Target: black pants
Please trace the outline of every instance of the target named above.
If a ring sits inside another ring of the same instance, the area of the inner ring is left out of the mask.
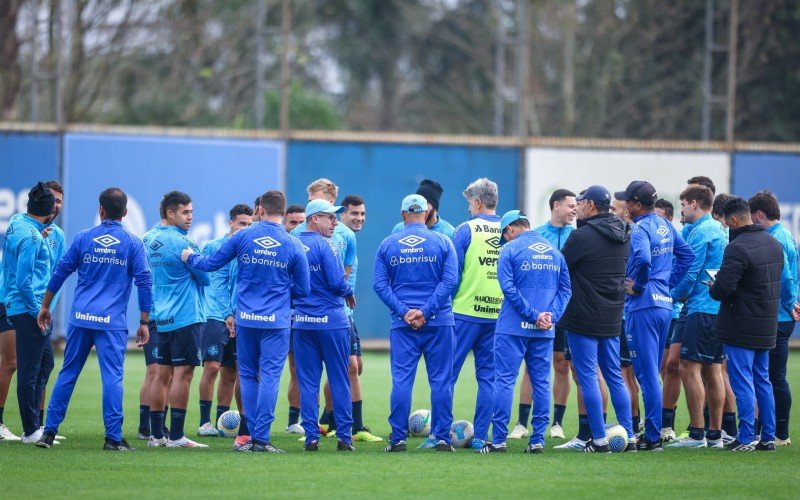
[[[38,326],[34,317],[28,314],[17,314],[9,317],[16,330],[17,378],[17,395],[24,435],[28,436],[34,433],[43,423],[39,421],[39,413],[42,396],[53,367],[53,357],[50,331],[42,332]]]
[[[790,389],[786,376],[789,347],[789,340],[795,325],[793,321],[779,322],[775,349],[769,351],[769,376],[773,389],[775,403],[776,423],[776,438],[787,440],[789,436],[789,419],[792,400]]]

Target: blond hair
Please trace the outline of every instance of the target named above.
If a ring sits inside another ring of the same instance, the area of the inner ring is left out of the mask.
[[[310,195],[317,192],[321,191],[327,196],[336,199],[338,195],[338,187],[330,180],[325,178],[321,178],[312,182],[307,188],[307,193]]]

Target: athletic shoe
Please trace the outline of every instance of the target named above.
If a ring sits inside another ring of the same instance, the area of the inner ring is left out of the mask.
[[[715,440],[706,438],[706,446],[707,448],[716,449],[724,449],[725,445],[723,438],[717,439]]]
[[[64,436],[60,435],[55,435],[55,440],[57,441],[64,440],[68,439]],[[44,426],[40,426],[39,430],[42,432],[44,432]]]
[[[792,443],[790,438],[784,439],[786,440],[782,439],[776,437],[774,443],[776,447],[786,446],[790,446]]]
[[[634,440],[630,441],[629,441],[626,447],[623,451],[626,452],[637,452],[637,442]]]
[[[356,450],[352,444],[349,444],[344,442],[340,439],[337,444],[337,451],[351,452],[355,452]]]
[[[681,440],[689,437],[689,431],[687,430],[678,435],[676,439],[677,440]]]
[[[320,434],[324,436],[327,432],[329,427],[328,424],[318,424],[320,430]]]
[[[167,446],[168,441],[166,437],[158,438],[158,439],[151,435],[148,441],[148,446],[151,447],[163,447]]]
[[[601,445],[596,445],[593,440],[587,442],[583,449],[583,452],[588,453],[611,453],[611,449],[608,443]]]
[[[21,442],[24,444],[34,444],[38,442],[42,437],[43,433],[43,429],[39,428],[33,433],[27,437],[24,433],[21,437]],[[55,435],[54,438],[55,440]]]
[[[210,422],[207,422],[198,428],[197,435],[203,437],[220,437],[220,431],[213,426]]]
[[[407,446],[406,441],[402,440],[395,443],[390,443],[382,450],[385,452],[407,452]]]
[[[137,439],[147,441],[149,440],[151,434],[150,429],[141,429],[137,431]]]
[[[208,445],[196,442],[189,439],[184,435],[179,440],[174,440],[168,439],[165,447],[172,448],[208,448]]]
[[[508,435],[508,439],[520,439],[529,435],[529,431],[527,427],[519,423],[513,429]]]
[[[35,443],[37,447],[47,449],[51,448],[54,444],[55,434],[48,432],[42,434],[39,440]]]
[[[550,431],[550,438],[565,439],[565,435],[563,429],[559,424],[555,423],[551,426]],[[527,427],[526,429],[526,436],[527,434]]]
[[[443,440],[439,440],[436,444],[434,449],[438,452],[454,452],[456,451],[454,447],[450,444],[447,443]]]
[[[235,438],[234,445],[234,449],[238,449],[238,447],[241,447],[249,443],[250,443],[251,439],[250,436],[243,435],[245,436],[238,436]]]
[[[296,423],[286,427],[285,432],[288,434],[295,434],[304,435],[305,433],[304,429],[303,428],[299,423]]]
[[[274,447],[270,442],[263,444],[256,443],[252,443],[251,452],[279,453],[284,453],[284,451]]]
[[[659,452],[663,451],[663,446],[661,440],[654,442],[649,441],[645,436],[638,440],[636,447],[638,451],[650,451]]]
[[[765,442],[761,441],[759,441],[755,446],[755,450],[758,451],[766,451],[775,452],[776,450],[774,441]]]
[[[673,429],[669,427],[661,429],[661,436],[662,442],[667,443],[674,441],[678,438],[677,437]]]
[[[322,435],[327,438],[332,438],[336,437],[336,433],[337,431],[338,430],[334,429],[326,432],[326,433]]]
[[[487,442],[481,439],[477,438],[473,438],[470,442],[468,446],[465,447],[478,451],[482,450],[487,443]]]
[[[707,447],[707,443],[705,438],[697,440],[690,437],[685,437],[687,438],[680,439],[666,446],[669,448],[703,448]]]
[[[565,450],[575,450],[579,451],[584,449],[588,441],[581,440],[577,436],[566,443],[554,447],[554,449]]]
[[[252,441],[246,441],[248,442],[238,445],[234,445],[233,451],[236,452],[251,452],[252,450],[253,445]]]
[[[0,441],[16,442],[21,441],[20,437],[15,435],[2,423],[0,423]]]
[[[544,448],[542,444],[530,444],[525,448],[524,453],[531,454],[541,454],[544,452]]]
[[[119,446],[122,448],[124,448],[124,451],[135,451],[135,448],[132,448],[128,442],[123,438],[124,439],[121,439]]]
[[[490,442],[484,444],[484,446],[474,452],[477,453],[482,453],[480,454],[489,453],[507,453],[507,447],[506,443],[501,443],[503,444],[496,445]]]
[[[308,443],[304,445],[304,451],[308,451],[310,452],[319,450],[319,444],[317,440],[313,440]]]
[[[736,439],[736,436],[732,436],[728,434],[723,430],[722,431],[722,440],[724,445],[726,446],[731,443]]]
[[[103,448],[103,451],[135,451],[124,439],[119,442],[116,442],[106,438]]]
[[[437,441],[435,437],[433,436],[428,436],[423,442],[423,443],[418,446],[417,449],[428,449],[435,448]]]
[[[352,437],[353,441],[374,442],[382,442],[383,438],[373,435],[368,427],[364,427],[360,430],[355,432]]]
[[[750,452],[755,451],[755,444],[744,444],[738,441],[738,439],[727,446],[728,450],[735,452]]]

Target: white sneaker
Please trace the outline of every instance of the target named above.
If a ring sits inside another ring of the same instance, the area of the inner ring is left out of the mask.
[[[41,438],[43,433],[43,429],[39,428],[33,433],[27,437],[23,432],[21,439],[22,444],[34,444]]]
[[[166,437],[158,438],[158,439],[151,435],[149,438],[148,442],[148,446],[151,447],[164,447],[166,446],[168,441]]]
[[[550,437],[552,438],[565,439],[565,435],[563,429],[559,424],[555,423],[551,426],[550,431]]]
[[[728,434],[723,430],[722,431],[722,441],[725,447],[726,446],[730,444],[734,441],[736,440],[736,436],[732,436]]]
[[[675,441],[677,437],[673,429],[669,427],[665,428],[661,428],[661,438],[664,443]]]
[[[204,437],[220,437],[220,431],[214,427],[210,422],[207,422],[198,428],[197,435]]]
[[[0,423],[0,441],[17,442],[21,441],[21,438],[13,434],[4,424]]]
[[[203,444],[195,442],[183,436],[183,437],[177,440],[167,440],[166,447],[173,448],[208,448],[208,445]]]
[[[784,440],[776,437],[774,443],[776,447],[783,446],[787,446],[791,445],[791,440],[792,439],[788,438]]]
[[[707,443],[705,437],[699,440],[694,439],[690,437],[685,437],[687,438],[680,439],[666,446],[672,448],[679,448],[683,447],[688,448],[707,448]]]
[[[296,423],[286,427],[285,432],[288,434],[295,434],[304,435],[305,433],[303,427],[298,423]]]
[[[527,427],[522,425],[518,423],[511,432],[507,436],[508,439],[520,439],[529,435],[529,431]]]
[[[584,441],[576,437],[566,443],[554,447],[554,449],[569,450],[573,450],[582,451],[585,447],[588,441]]]

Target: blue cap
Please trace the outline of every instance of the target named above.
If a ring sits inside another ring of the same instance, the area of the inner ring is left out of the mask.
[[[508,225],[518,220],[528,220],[528,217],[520,210],[512,210],[505,213],[502,217],[500,223],[500,236],[499,241],[501,245],[505,244],[507,242],[503,236],[504,231]]]
[[[581,194],[576,197],[576,201],[593,201],[598,208],[602,207],[609,208],[611,203],[611,194],[605,187],[598,185],[593,185],[589,187]]]
[[[422,195],[416,194],[412,194],[405,197],[402,202],[401,207],[402,212],[418,213],[428,211],[428,205],[426,199]]]
[[[305,209],[305,213],[307,218],[314,214],[321,213],[327,213],[336,214],[341,213],[345,207],[332,205],[328,200],[321,199],[310,200]]]

